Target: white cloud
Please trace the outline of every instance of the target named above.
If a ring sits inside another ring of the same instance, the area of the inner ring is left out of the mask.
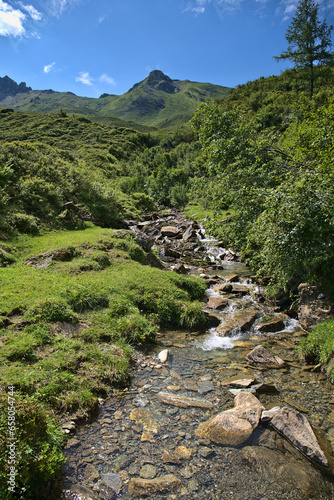
[[[52,64],[45,65],[43,69],[44,73],[48,73],[53,69],[56,64],[55,62],[50,63]]]
[[[90,76],[88,72],[80,72],[79,75],[81,76],[76,77],[76,81],[81,83],[85,85],[89,85],[89,86],[93,85],[93,81],[94,79]]]
[[[282,17],[282,22],[284,22],[290,20],[293,16],[297,8],[298,4],[298,0],[282,0],[276,10],[276,14]]]
[[[47,7],[51,15],[55,16],[56,17],[60,17],[63,13],[66,9],[67,10],[77,4],[81,3],[84,0],[48,0],[48,4]]]
[[[24,5],[24,4],[20,2],[20,7],[28,13],[33,20],[38,21],[42,19],[42,15],[34,6],[30,5]]]
[[[110,77],[106,74],[102,74],[98,79],[98,81],[102,83],[106,83],[111,85],[115,85],[116,84],[114,79]]]
[[[105,73],[100,76],[96,78],[91,76],[88,72],[80,72],[78,77],[76,77],[76,81],[81,83],[85,85],[92,86],[95,82],[102,83],[110,85],[116,85],[116,83],[114,79],[109,76]]]
[[[1,0],[0,1],[0,35],[5,36],[13,36],[15,37],[24,35],[25,31],[23,24],[26,18],[26,16],[23,12],[18,9],[15,9],[8,4]]]

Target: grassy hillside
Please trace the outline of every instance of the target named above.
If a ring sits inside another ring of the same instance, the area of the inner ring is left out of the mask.
[[[11,108],[17,111],[29,113],[57,113],[61,109],[70,115],[77,114],[92,117],[107,117],[111,119],[132,122],[149,127],[164,128],[174,128],[187,122],[191,118],[199,103],[206,99],[226,96],[229,89],[220,86],[207,83],[201,83],[186,81],[172,80],[161,72],[155,70],[145,80],[137,84],[126,93],[120,96],[112,95],[104,95],[97,99],[81,97],[69,92],[61,93],[50,90],[44,91],[31,91],[27,93],[21,93],[7,98],[0,102],[0,106]],[[171,82],[169,88],[166,82]]]

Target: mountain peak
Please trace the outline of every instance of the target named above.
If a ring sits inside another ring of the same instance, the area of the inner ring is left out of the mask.
[[[159,82],[163,80],[166,81],[172,81],[170,78],[161,71],[159,70],[152,70],[147,78],[147,80],[150,82]]]
[[[27,87],[25,82],[21,82],[19,85],[13,80],[6,75],[4,78],[0,77],[0,100],[4,99],[8,96],[14,96],[19,93],[26,93],[32,90],[31,87]]]

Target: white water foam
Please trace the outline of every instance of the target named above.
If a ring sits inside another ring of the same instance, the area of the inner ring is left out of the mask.
[[[222,337],[218,335],[217,334],[215,328],[211,328],[209,331],[209,335],[202,343],[197,346],[201,348],[201,349],[205,351],[209,351],[217,349],[231,349],[234,347],[234,343],[232,339],[229,337]]]

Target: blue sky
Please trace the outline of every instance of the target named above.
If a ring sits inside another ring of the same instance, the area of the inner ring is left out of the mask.
[[[298,4],[297,0],[60,0],[0,0],[0,76],[7,75],[19,83],[24,81],[34,89],[51,89],[61,91],[70,91],[82,96],[97,97],[102,93],[121,94],[146,77],[151,70],[159,69],[172,78],[212,83],[232,87],[263,76],[278,74],[289,65],[275,62],[272,57],[279,54],[286,48],[285,33]],[[334,0],[323,0],[318,2],[320,6],[320,18],[326,18],[328,24],[334,24]]]

